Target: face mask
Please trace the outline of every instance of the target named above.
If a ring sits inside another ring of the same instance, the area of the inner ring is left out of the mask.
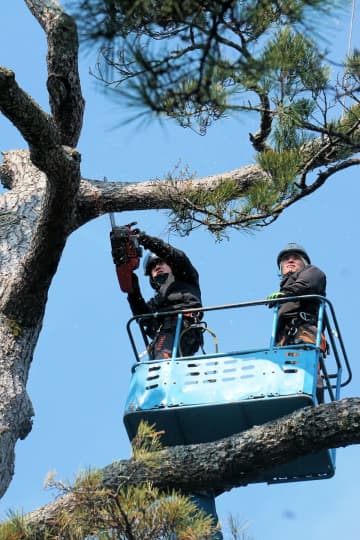
[[[159,287],[165,283],[168,278],[169,274],[167,273],[163,273],[165,274],[160,274],[155,277],[152,278],[153,282]]]

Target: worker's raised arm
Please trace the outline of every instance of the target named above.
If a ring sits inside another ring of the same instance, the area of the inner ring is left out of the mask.
[[[184,252],[175,248],[157,237],[153,237],[148,235],[142,231],[137,231],[138,239],[139,242],[144,248],[149,250],[170,266],[175,278],[193,283],[198,284],[199,280],[199,276],[197,271],[192,264],[190,260]]]

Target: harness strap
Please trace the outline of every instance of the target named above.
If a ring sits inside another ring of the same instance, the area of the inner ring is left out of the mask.
[[[283,338],[280,338],[279,342],[280,346],[285,344],[310,343],[315,344],[315,336],[313,331],[307,328],[307,324],[317,328],[317,321],[313,315],[302,312],[296,317],[295,317],[288,323],[284,327],[283,333]],[[329,346],[326,340],[324,333],[321,333],[320,349],[325,357],[329,352]],[[299,332],[300,328],[302,332]]]
[[[301,311],[299,314],[300,319],[306,322],[312,323],[316,325],[317,320],[314,314],[308,313]]]

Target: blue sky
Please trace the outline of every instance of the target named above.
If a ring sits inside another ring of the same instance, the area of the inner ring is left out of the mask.
[[[43,489],[43,481],[49,471],[56,470],[60,479],[71,481],[78,472],[88,467],[102,467],[117,459],[129,457],[129,444],[122,421],[123,408],[128,388],[133,358],[124,328],[130,313],[126,300],[118,286],[111,258],[109,242],[109,218],[105,216],[88,224],[69,238],[58,272],[51,286],[43,331],[35,352],[28,388],[36,412],[33,429],[27,439],[17,444],[15,474],[12,484],[0,503],[0,519],[11,508],[28,512],[46,503],[53,495]],[[334,304],[353,369],[353,383],[344,389],[343,396],[357,396],[359,392],[357,301],[360,296],[358,240],[358,170],[354,168],[332,178],[319,192],[289,210],[273,225],[255,234],[230,233],[230,240],[217,245],[207,231],[198,231],[186,239],[166,234],[166,214],[159,212],[128,213],[115,216],[119,225],[136,220],[141,228],[170,242],[187,252],[200,273],[204,304],[211,305],[259,299],[278,289],[276,254],[288,241],[297,241],[306,247],[314,263],[326,272],[328,279],[328,296]],[[80,69],[86,108],[84,126],[78,148],[82,155],[82,175],[87,178],[129,181],[138,181],[164,177],[180,161],[201,176],[229,170],[252,162],[253,152],[248,142],[248,133],[252,130],[251,119],[231,119],[218,124],[204,138],[170,123],[117,127],[124,112],[104,96],[88,73],[91,59],[82,53]],[[248,524],[248,532],[256,540],[299,540],[303,537],[336,540],[341,537],[353,540],[357,538],[357,500],[359,479],[358,446],[338,450],[336,476],[330,480],[271,486],[260,484],[234,490],[218,498],[218,513],[225,524],[229,511]],[[46,43],[43,31],[31,15],[22,0],[13,0],[2,5],[2,30],[0,34],[0,64],[14,70],[18,82],[44,109],[48,110],[45,63]],[[338,60],[346,49],[350,14],[343,21],[335,20],[326,33],[330,43],[336,43],[334,55]],[[22,138],[6,119],[0,116],[0,151],[26,147]],[[225,343],[238,338],[240,347],[248,333],[246,328],[234,326],[225,314],[221,339]],[[255,343],[266,340],[270,327],[270,323],[254,326],[250,333]],[[139,271],[144,296],[149,297],[151,290]],[[354,37],[360,26],[355,19]]]

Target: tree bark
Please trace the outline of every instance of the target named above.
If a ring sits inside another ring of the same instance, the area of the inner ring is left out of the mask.
[[[59,125],[55,114],[63,114],[64,102],[52,100],[54,118],[45,113],[17,84],[13,73],[5,68],[0,68],[0,110],[19,130],[29,145],[30,151],[16,151],[5,153],[0,171],[1,181],[10,190],[0,196],[0,336],[2,345],[0,353],[0,389],[1,395],[0,418],[0,497],[6,490],[14,472],[14,448],[18,438],[24,438],[31,429],[33,409],[26,391],[27,378],[34,350],[42,324],[49,286],[56,271],[66,240],[72,229],[76,208],[75,201],[80,182],[80,161],[78,152],[64,144],[71,142],[75,144],[81,129],[81,112],[82,104],[76,64],[73,59],[77,57],[77,41],[70,46],[66,36],[73,35],[76,31],[73,21],[66,16],[56,1],[33,1],[27,0],[27,4],[46,30],[49,44],[48,67],[57,76],[56,65],[63,66],[73,84],[68,86],[66,104],[73,103],[72,114],[67,117],[66,126]],[[63,35],[64,50],[53,37],[57,32]],[[75,71],[68,70],[71,64]]]
[[[145,466],[144,462],[133,460],[115,462],[102,470],[103,476],[103,485],[116,492],[120,486],[137,485],[147,482],[151,482],[160,489],[176,489],[186,492],[208,489],[213,489],[219,493],[257,481],[259,474],[268,468],[285,463],[297,457],[325,449],[360,443],[360,398],[349,398],[340,401],[313,407],[306,407],[274,422],[269,423],[212,443],[182,446],[165,449],[159,452],[156,461],[162,465],[158,467]],[[71,512],[74,508],[74,496],[70,493],[25,516],[25,522],[39,530],[38,540],[42,539],[46,527],[53,526],[62,511]]]

